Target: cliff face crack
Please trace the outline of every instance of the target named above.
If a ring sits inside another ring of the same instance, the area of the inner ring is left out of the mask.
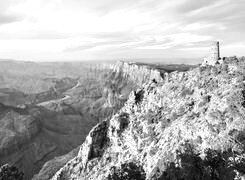
[[[119,115],[119,119],[118,119],[120,124],[119,127],[118,134],[120,135],[124,130],[125,129],[128,127],[129,123],[129,114],[124,112],[123,112]]]
[[[138,104],[141,102],[144,97],[144,90],[141,90],[137,92],[134,92],[135,98],[135,103]]]
[[[243,100],[242,105],[244,108],[245,106],[245,90],[242,90],[242,94],[244,102]]]

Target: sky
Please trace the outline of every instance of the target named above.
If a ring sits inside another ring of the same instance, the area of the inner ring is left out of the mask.
[[[208,55],[210,43],[213,41],[220,41],[221,49],[221,56],[245,55],[245,0],[0,0],[0,59],[12,59],[38,61],[92,60],[141,59],[172,59],[185,58],[189,59],[198,58],[200,59]]]

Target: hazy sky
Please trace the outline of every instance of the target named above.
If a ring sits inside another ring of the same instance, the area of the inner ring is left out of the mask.
[[[237,55],[238,56],[245,55],[245,0],[0,0],[0,58],[22,59],[29,60],[77,60],[100,59],[169,58],[189,58],[204,57],[208,52],[207,48],[210,42],[214,40],[219,40],[221,44],[221,56]]]

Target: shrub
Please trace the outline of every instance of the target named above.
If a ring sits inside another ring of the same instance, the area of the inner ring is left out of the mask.
[[[108,176],[108,180],[145,180],[146,178],[145,172],[141,166],[139,166],[132,162],[128,163],[122,164],[121,168],[119,169],[114,166],[111,170],[111,174]]]
[[[243,175],[245,166],[245,158],[240,158],[239,161],[235,160],[231,162],[230,157],[238,156],[229,150],[223,152],[219,151],[210,149],[205,149],[205,158],[203,159],[200,158],[199,153],[195,153],[192,148],[186,148],[186,151],[182,153],[178,152],[177,155],[177,164],[173,163],[169,163],[166,169],[162,173],[158,180],[216,180],[233,180],[236,176],[235,170]]]
[[[24,173],[19,171],[18,168],[14,167],[16,166],[11,166],[7,164],[0,167],[0,180],[23,180]]]

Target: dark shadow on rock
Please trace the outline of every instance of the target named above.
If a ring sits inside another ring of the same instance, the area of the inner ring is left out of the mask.
[[[144,94],[144,92],[145,91],[141,90],[137,92],[134,92],[135,98],[135,103],[138,104],[143,100]]]
[[[235,170],[236,171],[244,175],[245,161],[244,157],[237,161],[235,157],[232,161],[231,158],[234,157],[239,156],[230,150],[225,151],[221,151],[209,149],[205,150],[205,159],[200,158],[200,154],[196,153],[191,149],[187,149],[184,153],[178,153],[177,158],[179,163],[169,163],[166,169],[161,173],[160,177],[155,178],[158,180],[233,180],[236,176]]]
[[[122,164],[120,168],[118,168],[114,166],[111,169],[111,173],[108,177],[108,180],[144,180],[146,179],[146,175],[144,170],[142,166],[138,166],[138,165],[132,162],[128,163]]]
[[[7,164],[0,167],[0,180],[23,180],[24,173],[18,170],[19,169],[14,166],[11,166]]]
[[[107,135],[108,123],[107,121],[104,121],[99,124],[95,128],[91,133],[92,143],[88,158],[88,160],[89,160],[93,159],[97,157],[101,157],[102,156],[107,145],[109,141],[109,139]]]

